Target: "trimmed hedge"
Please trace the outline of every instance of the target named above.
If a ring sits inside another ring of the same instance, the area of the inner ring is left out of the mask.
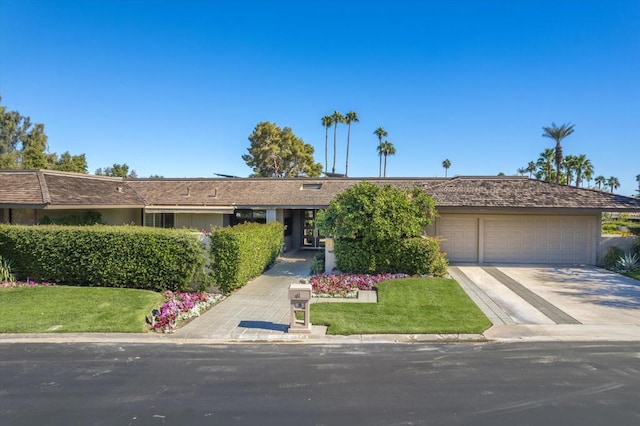
[[[444,254],[440,252],[439,241],[435,238],[427,237],[423,238],[413,238],[398,240],[377,241],[373,243],[366,243],[360,240],[340,239],[335,240],[335,253],[337,261],[337,268],[342,272],[375,274],[380,273],[404,273],[412,275],[430,274],[436,276],[444,276],[447,272],[447,262]]]
[[[202,278],[206,259],[206,252],[192,231],[121,226],[34,226],[0,225],[0,255],[11,260],[19,278],[68,284],[146,289],[158,291],[171,290],[187,290],[192,283]]]
[[[245,284],[251,279],[261,274],[266,269],[273,264],[282,250],[284,234],[284,225],[278,222],[271,222],[266,224],[248,223],[220,229],[211,234],[211,252],[213,280],[222,291],[226,293]]]

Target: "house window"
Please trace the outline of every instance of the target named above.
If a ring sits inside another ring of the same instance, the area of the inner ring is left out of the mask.
[[[174,213],[145,213],[145,226],[151,227],[164,228],[174,228]]]
[[[233,217],[233,221],[232,225],[235,225],[248,222],[261,223],[266,223],[266,210],[237,209]]]

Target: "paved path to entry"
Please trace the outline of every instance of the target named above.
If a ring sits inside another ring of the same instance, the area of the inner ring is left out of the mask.
[[[185,326],[177,330],[171,337],[178,339],[206,339],[269,340],[275,337],[288,340],[301,337],[287,334],[290,317],[290,308],[288,298],[288,288],[290,284],[297,283],[302,279],[309,276],[312,259],[316,252],[312,251],[299,251],[292,254],[287,254],[280,258],[273,267],[260,276],[256,278],[208,311]]]

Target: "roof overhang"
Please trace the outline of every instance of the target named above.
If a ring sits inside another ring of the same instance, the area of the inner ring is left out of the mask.
[[[207,213],[212,214],[233,214],[235,210],[234,206],[148,206],[144,208],[144,213],[184,213],[205,214]]]

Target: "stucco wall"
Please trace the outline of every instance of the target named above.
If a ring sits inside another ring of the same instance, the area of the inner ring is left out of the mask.
[[[209,230],[223,227],[224,223],[224,214],[206,213],[175,213],[175,222],[174,226],[177,228],[188,228],[202,230]]]
[[[626,253],[632,252],[634,244],[640,237],[635,236],[633,237],[627,237],[619,235],[602,235],[599,240],[598,247],[598,264],[602,264],[605,255],[610,247],[618,247]]]

